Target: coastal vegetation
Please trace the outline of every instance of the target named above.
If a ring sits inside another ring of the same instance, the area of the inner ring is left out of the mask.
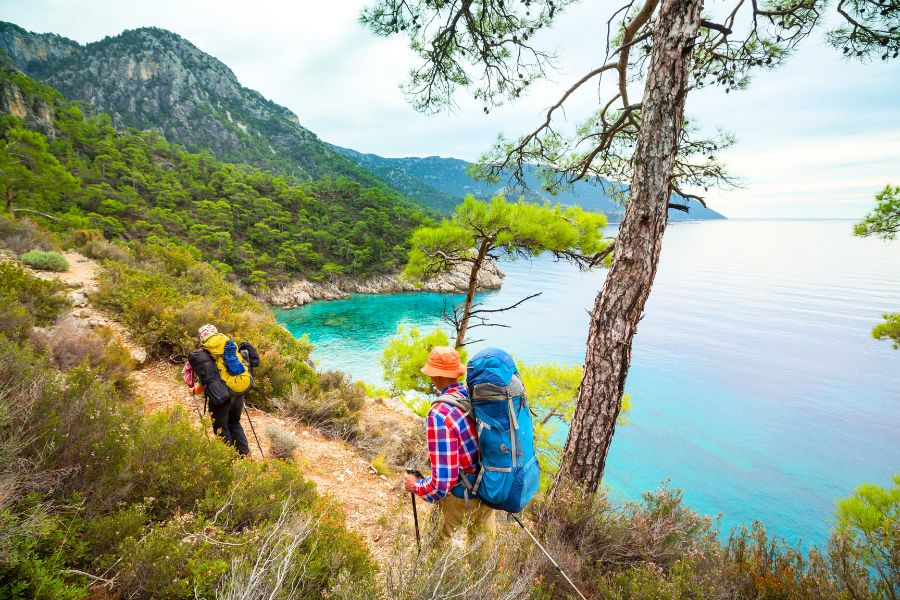
[[[0,592],[0,598],[70,599],[87,597],[90,585],[132,598],[212,598],[228,585],[230,568],[249,562],[267,544],[295,544],[288,581],[296,598],[318,598],[344,575],[359,579],[372,576],[373,565],[359,539],[345,530],[342,513],[329,501],[318,496],[294,464],[282,461],[259,463],[238,460],[235,451],[199,431],[181,411],[145,415],[127,387],[117,387],[85,362],[60,369],[30,325],[51,326],[68,305],[60,284],[37,279],[10,261],[0,263],[3,313],[16,315],[16,327],[4,317],[0,331]]]

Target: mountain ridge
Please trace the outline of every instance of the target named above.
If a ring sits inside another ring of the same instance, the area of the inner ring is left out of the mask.
[[[435,190],[440,194],[451,199],[447,203],[452,207],[470,193],[478,197],[489,197],[503,193],[515,197],[521,195],[530,201],[539,202],[549,201],[565,205],[577,205],[586,209],[604,213],[613,221],[618,221],[624,212],[624,206],[604,191],[600,182],[595,183],[584,181],[577,182],[567,189],[554,194],[544,191],[536,165],[525,165],[524,188],[519,184],[499,184],[473,179],[468,175],[468,168],[473,164],[461,159],[441,156],[388,158],[337,146],[332,147],[399,189],[404,178],[410,178]],[[691,207],[688,213],[670,209],[669,218],[673,221],[724,219],[723,215],[692,200],[679,198],[679,202]],[[604,181],[604,185],[627,189],[627,185]]]

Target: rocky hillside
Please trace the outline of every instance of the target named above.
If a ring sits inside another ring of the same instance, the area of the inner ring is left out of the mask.
[[[300,125],[298,117],[289,110],[242,86],[231,69],[175,33],[156,28],[141,28],[85,45],[57,35],[31,33],[11,23],[0,23],[0,49],[8,55],[19,70],[58,89],[68,98],[85,101],[99,111],[111,114],[114,126],[156,130],[169,140],[193,151],[208,150],[227,162],[246,163],[308,180],[329,176],[344,176],[368,185],[384,184],[323,142],[313,133]]]
[[[600,186],[585,182],[579,182],[566,191],[553,195],[543,191],[534,166],[525,169],[525,188],[508,188],[503,183],[494,184],[469,178],[467,169],[472,164],[459,159],[434,156],[424,157],[387,158],[372,154],[364,154],[350,149],[334,147],[340,152],[398,189],[412,196],[417,189],[433,190],[434,207],[447,213],[469,193],[479,197],[487,197],[504,191],[509,196],[524,195],[528,200],[536,202],[552,201],[566,205],[577,205],[589,210],[601,212],[609,216],[611,221],[619,220],[624,211],[624,207],[611,198]],[[723,219],[723,215],[692,200],[678,200],[690,206],[690,213],[673,210],[668,211],[671,221]]]

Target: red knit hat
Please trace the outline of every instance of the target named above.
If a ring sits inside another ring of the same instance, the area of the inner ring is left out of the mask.
[[[460,357],[457,351],[453,348],[442,346],[436,346],[431,351],[425,366],[421,368],[421,372],[428,376],[436,376],[452,378],[457,378],[463,376],[466,372],[466,367],[462,365]]]

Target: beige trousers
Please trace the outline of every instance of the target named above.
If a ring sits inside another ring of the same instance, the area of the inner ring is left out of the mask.
[[[497,527],[495,511],[484,504],[479,500],[469,498],[467,507],[466,501],[449,494],[437,504],[443,519],[442,528],[437,541],[442,544],[450,540],[454,531],[462,525],[466,525],[469,537],[479,533],[487,533],[491,535],[496,533]]]

